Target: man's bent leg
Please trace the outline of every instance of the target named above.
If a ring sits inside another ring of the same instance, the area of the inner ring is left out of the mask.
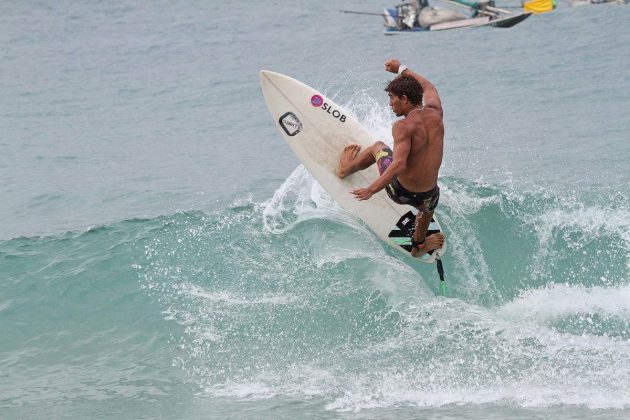
[[[356,144],[352,144],[345,147],[341,154],[337,174],[340,178],[344,178],[358,171],[366,169],[376,162],[375,155],[379,151],[388,146],[384,142],[378,141],[362,151],[360,146]]]
[[[411,256],[415,257],[419,257],[428,252],[442,247],[444,243],[444,235],[441,233],[437,233],[427,236],[426,235],[434,212],[430,212],[419,212],[416,217],[415,230],[413,236],[414,241],[422,244],[417,248],[412,248]]]

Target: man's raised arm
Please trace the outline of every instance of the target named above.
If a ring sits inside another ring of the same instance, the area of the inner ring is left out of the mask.
[[[425,107],[429,108],[433,108],[443,113],[440,97],[435,86],[424,77],[414,72],[407,67],[402,74],[415,78],[421,85],[423,89],[423,102]],[[401,64],[399,60],[395,59],[391,59],[385,62],[385,70],[394,73],[398,73]]]

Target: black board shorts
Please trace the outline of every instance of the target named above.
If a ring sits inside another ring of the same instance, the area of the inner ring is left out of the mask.
[[[394,176],[390,184],[385,188],[386,192],[392,201],[400,204],[413,206],[422,212],[433,212],[437,206],[439,201],[439,187],[436,185],[432,190],[424,192],[412,192],[403,187],[395,176]],[[383,148],[375,156],[378,169],[381,176],[393,161],[393,151],[389,148]]]

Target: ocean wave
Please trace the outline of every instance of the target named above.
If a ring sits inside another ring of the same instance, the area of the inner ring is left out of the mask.
[[[73,337],[71,347],[82,355],[86,369],[95,363],[85,352],[94,352],[99,369],[128,365],[157,355],[185,374],[186,380],[206,395],[251,400],[280,397],[321,398],[329,411],[354,412],[372,408],[408,406],[421,407],[488,403],[521,407],[548,407],[560,404],[613,409],[630,407],[626,391],[630,378],[628,272],[624,212],[596,207],[572,210],[554,197],[520,195],[509,188],[451,178],[443,179],[444,199],[438,211],[450,245],[444,260],[450,297],[438,296],[438,279],[433,267],[413,265],[388,248],[364,225],[337,205],[301,166],[297,168],[268,201],[258,202],[247,196],[214,213],[184,212],[148,219],[136,219],[57,236],[24,238],[0,242],[0,264],[7,280],[0,285],[4,297],[0,309],[8,321],[24,318],[30,323],[9,333],[10,372],[17,372],[24,341],[31,358],[48,364],[51,349],[43,351],[38,344],[55,336],[67,349],[66,337]],[[10,397],[13,405],[29,398],[37,382],[26,372],[16,378],[28,387]],[[158,378],[146,373],[147,388],[127,389],[130,394],[159,389]],[[50,321],[81,313],[90,326]],[[605,264],[599,262],[603,256],[583,254],[585,244],[607,250]],[[63,398],[63,383],[50,387],[48,397]],[[131,343],[126,355],[106,343]],[[67,362],[59,352],[55,370]]]

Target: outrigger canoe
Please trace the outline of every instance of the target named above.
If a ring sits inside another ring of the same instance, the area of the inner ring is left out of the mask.
[[[385,35],[392,35],[404,33],[408,33],[430,31],[435,31],[452,29],[470,27],[476,27],[489,26],[503,28],[509,28],[521,22],[530,16],[532,13],[529,12],[496,19],[492,19],[486,16],[482,17],[465,19],[435,24],[426,29],[421,27],[415,27],[412,29],[401,29],[389,27],[385,30]]]
[[[467,8],[473,12],[469,17],[461,13],[445,9],[439,9],[430,7],[427,0],[421,0],[416,3],[408,3],[385,9],[383,16],[385,20],[386,29],[384,33],[388,35],[429,31],[435,31],[471,27],[479,27],[488,26],[502,28],[509,28],[528,18],[532,13],[528,11],[523,13],[514,14],[506,10],[494,7],[492,1],[483,1],[478,2],[463,0],[439,0],[444,2]],[[413,21],[413,28],[409,23]],[[419,11],[418,16],[415,11]]]

